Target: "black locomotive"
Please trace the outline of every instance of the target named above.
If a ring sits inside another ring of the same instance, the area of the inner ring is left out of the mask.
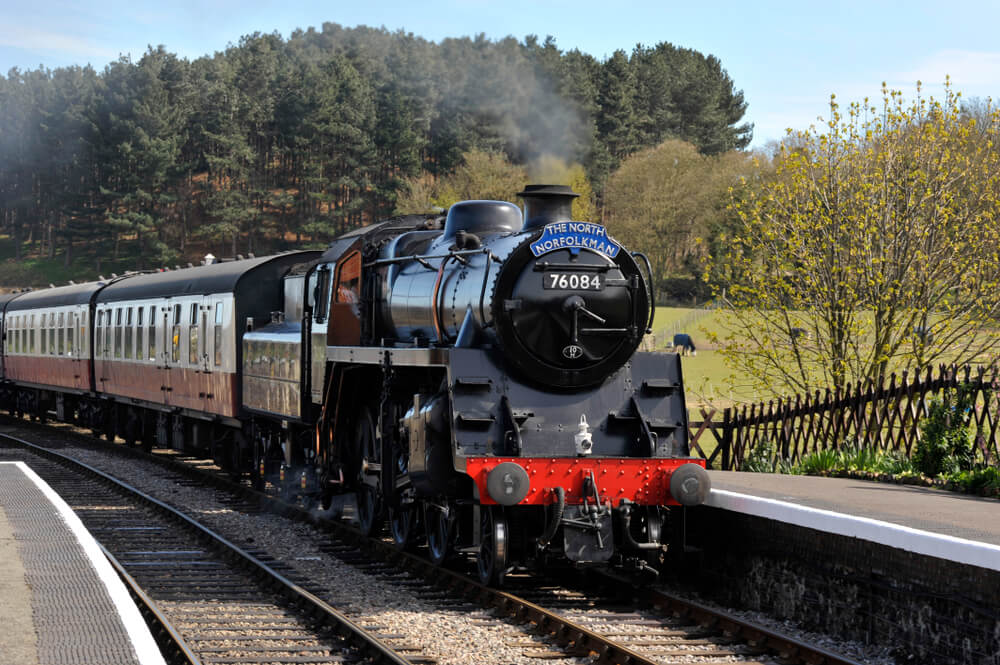
[[[512,567],[552,558],[582,564],[613,564],[646,567],[659,561],[670,540],[669,515],[679,506],[703,502],[709,487],[703,460],[689,458],[684,392],[678,355],[636,351],[654,316],[649,263],[612,239],[602,225],[571,220],[571,189],[534,184],[523,191],[524,209],[499,201],[464,201],[440,215],[396,217],[343,235],[324,252],[297,252],[115,279],[10,296],[2,305],[4,332],[4,394],[15,411],[74,420],[125,442],[206,450],[235,474],[248,474],[259,487],[271,482],[291,499],[328,504],[338,494],[356,495],[359,527],[370,534],[387,523],[401,548],[423,543],[436,563],[460,553],[476,553],[481,580],[497,584]]]

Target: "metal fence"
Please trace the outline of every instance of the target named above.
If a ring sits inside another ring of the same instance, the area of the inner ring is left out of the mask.
[[[932,399],[942,399],[942,390],[963,387],[970,392],[972,408],[970,423],[978,452],[988,465],[1000,463],[998,436],[1000,424],[1000,374],[996,368],[942,366],[922,374],[894,374],[878,385],[873,382],[846,387],[843,391],[827,391],[724,409],[700,408],[702,420],[689,422],[689,437],[692,453],[707,459],[710,468],[738,471],[752,450],[766,443],[778,451],[783,459],[796,462],[809,453],[847,445],[901,451],[909,455],[920,436],[920,420],[926,416]]]

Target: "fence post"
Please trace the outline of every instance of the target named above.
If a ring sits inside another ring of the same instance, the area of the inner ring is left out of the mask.
[[[720,445],[722,449],[722,460],[721,464],[722,470],[731,470],[731,452],[732,436],[731,413],[731,407],[727,407],[723,411],[722,438]]]

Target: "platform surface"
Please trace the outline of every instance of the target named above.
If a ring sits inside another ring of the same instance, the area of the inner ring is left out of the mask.
[[[1000,570],[1000,501],[937,489],[851,479],[740,472],[709,471],[713,490],[706,505],[738,511],[818,529],[867,539],[925,554]]]
[[[67,504],[25,464],[20,462],[0,462],[0,665],[163,665],[164,661],[146,625],[124,586],[89,533]]]

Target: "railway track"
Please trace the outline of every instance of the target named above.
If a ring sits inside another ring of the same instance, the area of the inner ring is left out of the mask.
[[[271,510],[293,519],[309,522],[335,537],[319,545],[321,550],[382,583],[404,589],[433,606],[464,613],[481,613],[472,620],[487,623],[498,620],[481,609],[486,608],[521,628],[521,633],[507,635],[503,646],[527,658],[566,659],[587,662],[650,664],[680,662],[809,663],[852,664],[856,662],[718,611],[673,596],[661,589],[639,588],[626,578],[608,577],[604,588],[572,581],[564,583],[514,575],[509,592],[486,588],[460,571],[437,567],[419,556],[400,551],[387,541],[367,538],[345,524],[287,504],[237,484],[198,460],[179,461],[173,454],[159,457],[157,462],[186,477],[191,485],[209,484],[235,496],[242,510]],[[282,571],[294,585],[309,586],[309,576],[261,551],[254,554]],[[115,445],[114,452],[140,457],[146,455]]]
[[[387,643],[393,636],[381,636],[360,627],[342,614],[259,559],[179,511],[98,470],[61,454],[0,434],[0,459],[10,456],[11,447],[30,450],[32,467],[73,509],[111,557],[147,616],[155,616],[154,630],[165,653],[174,663],[199,663],[277,665],[311,663],[382,663],[395,665],[435,662],[406,652],[405,644],[394,649]]]

